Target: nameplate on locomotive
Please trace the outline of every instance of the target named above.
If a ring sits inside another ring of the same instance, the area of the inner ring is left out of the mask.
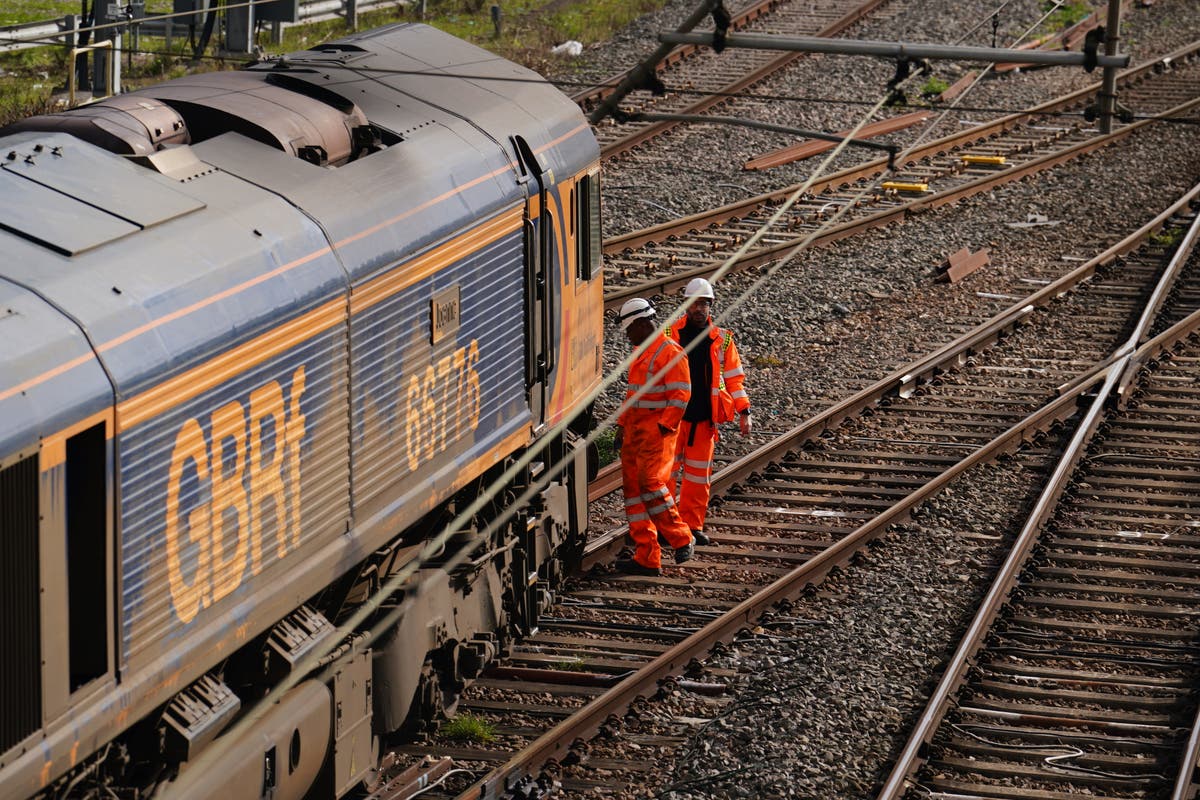
[[[443,339],[457,331],[459,327],[461,314],[460,295],[460,288],[457,284],[434,294],[431,303],[431,344],[436,345]]]

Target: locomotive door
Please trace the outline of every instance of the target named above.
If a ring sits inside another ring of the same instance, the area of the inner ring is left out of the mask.
[[[528,183],[525,222],[525,308],[526,374],[527,397],[535,429],[543,425],[550,402],[551,377],[554,366],[554,304],[557,284],[554,279],[553,244],[554,229],[552,213],[549,207],[548,186],[552,179],[546,172],[527,142],[521,136],[513,136],[512,141],[519,158],[523,179]],[[533,516],[517,522],[518,545],[513,551],[513,574],[527,576],[525,581],[513,580],[512,620],[525,636],[537,631],[538,601],[537,592],[539,568],[537,538],[539,526]]]
[[[527,396],[535,428],[543,423],[549,402],[551,375],[554,366],[554,306],[556,285],[553,275],[553,246],[554,226],[548,198],[548,178],[543,167],[524,138],[513,135],[512,140],[525,180],[533,179],[528,194],[525,222],[525,257],[526,261],[525,304],[526,378]]]

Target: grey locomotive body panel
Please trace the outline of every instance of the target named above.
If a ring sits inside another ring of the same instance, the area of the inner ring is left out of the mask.
[[[0,276],[0,362],[3,366],[3,377],[0,381],[0,467],[38,453],[42,439],[80,420],[111,409],[113,400],[112,388],[82,331],[73,321],[31,291]],[[9,241],[0,233],[6,253],[5,260],[23,260],[30,255],[21,243]],[[74,365],[62,370],[61,365]]]
[[[319,227],[280,198],[215,170],[179,187],[194,199],[194,212],[65,259],[43,251],[9,267],[11,277],[36,289],[83,325],[115,386],[120,498],[120,665],[134,668],[148,664],[174,649],[200,612],[241,588],[243,598],[270,581],[281,576],[269,567],[304,544],[344,532],[349,514],[345,277]],[[155,185],[164,179],[98,150],[90,154],[96,161],[114,160],[126,171],[125,186]],[[305,491],[286,471],[302,450],[310,453]],[[284,445],[284,427],[291,420],[291,430],[307,429],[295,453]],[[292,421],[287,401],[303,395],[303,422]],[[297,536],[284,539],[271,523],[294,522]],[[70,140],[59,144],[68,155],[92,147]],[[248,500],[255,490],[268,491],[261,510]],[[61,396],[77,403],[84,398],[69,391]]]

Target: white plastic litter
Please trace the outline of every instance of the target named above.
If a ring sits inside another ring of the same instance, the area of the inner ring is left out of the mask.
[[[574,57],[581,55],[583,48],[582,44],[578,41],[574,40],[568,40],[551,48],[551,54],[558,55],[564,55]]]

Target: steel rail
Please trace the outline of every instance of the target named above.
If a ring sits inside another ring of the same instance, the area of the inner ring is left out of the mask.
[[[988,189],[1006,180],[1012,180],[1055,165],[1051,153],[1015,169],[982,177],[966,184],[834,227],[814,237],[811,246],[828,244],[870,228],[896,221],[908,214],[945,204]],[[697,214],[607,239],[603,245],[603,253],[612,255],[653,242],[659,242],[735,218],[745,217],[763,206],[781,202],[797,190],[799,185],[788,187]],[[907,154],[905,166],[974,141],[988,138],[1025,124],[1039,115],[1081,102],[1099,89],[1098,83],[1038,106],[927,143]],[[630,297],[648,292],[667,291],[693,278],[711,275],[723,262],[715,259],[712,264],[679,271],[630,286],[606,291],[605,308],[613,308]],[[887,159],[878,159],[835,173],[815,183],[808,193],[815,197],[827,190],[877,176],[887,168]],[[1141,79],[1171,63],[1192,58],[1200,51],[1200,42],[1195,42],[1158,59],[1122,73],[1120,80],[1127,83]],[[1188,109],[1189,103],[1076,146],[1060,162],[1106,145],[1142,126]],[[792,242],[746,254],[734,268],[743,269],[771,260],[795,246]]]
[[[1144,127],[1200,107],[1200,97],[1148,119],[1139,121],[1108,134],[1103,134],[1031,160],[1006,171],[980,177],[955,187],[831,227],[813,237],[809,244],[813,247],[827,244],[857,235],[867,230],[903,220],[907,216],[955,202],[1059,165],[1111,144]],[[666,293],[696,277],[705,277],[714,273],[723,263],[715,259],[712,264],[679,271],[667,276],[661,276],[633,286],[623,287],[605,293],[605,310],[615,308],[630,297],[653,293]],[[747,254],[735,262],[735,269],[742,270],[779,259],[796,247],[795,241],[776,244]]]
[[[686,115],[697,115],[727,100],[726,94],[739,93],[769,76],[783,69],[804,55],[800,53],[788,53],[773,59],[723,87],[718,94],[702,98],[677,112]],[[661,121],[642,127],[604,146],[602,150],[602,158],[608,159],[624,153],[682,123],[675,121]],[[856,8],[820,30],[815,36],[829,37],[840,33],[872,12],[888,0],[866,0]]]
[[[1200,238],[1200,213],[1196,218],[1180,242],[1168,267],[1168,273],[1175,275],[1182,270],[1184,265],[1193,252]],[[1147,336],[1153,321],[1158,315],[1170,292],[1170,285],[1159,286],[1147,305],[1146,310],[1138,324],[1138,328],[1143,338]],[[1122,405],[1128,402],[1129,396],[1128,389],[1135,377],[1136,372],[1131,370],[1124,377],[1118,387],[1117,392]],[[1200,185],[1192,189],[1185,197],[1192,201],[1200,194]],[[1183,206],[1177,203],[1172,206],[1182,210]]]
[[[618,459],[600,469],[596,478],[589,483],[588,494],[589,504],[620,488],[622,484],[620,463]]]
[[[611,95],[615,88],[632,74],[632,69],[616,73],[603,80],[597,85],[579,92],[571,96],[572,101],[584,108],[602,100]],[[729,30],[738,30],[764,16],[768,15],[787,0],[759,0],[731,17]],[[660,74],[701,50],[700,46],[678,46],[655,67],[656,74]]]
[[[767,463],[872,407],[888,396],[907,397],[921,384],[941,373],[962,366],[970,355],[990,345],[1023,322],[1035,308],[1043,307],[1093,276],[1097,270],[1138,248],[1147,238],[1161,230],[1168,220],[1200,199],[1200,186],[1196,186],[1139,228],[1063,276],[1005,309],[961,336],[922,358],[899,369],[821,412],[785,434],[767,443],[729,465],[712,477],[712,491],[719,494],[748,477]],[[620,527],[587,543],[579,568],[584,571],[607,559],[624,544],[626,528]],[[620,487],[619,464],[605,466],[589,487],[589,501]],[[1072,391],[1083,378],[1059,388],[1064,392]],[[1108,367],[1112,359],[1098,366]]]
[[[947,667],[876,800],[898,800],[911,786],[912,777],[925,762],[924,753],[967,677],[967,671],[1016,585],[1033,547],[1039,540],[1046,522],[1056,510],[1067,484],[1091,442],[1109,404],[1120,399],[1121,391],[1148,361],[1200,330],[1200,310],[1140,346],[1155,318],[1146,312],[1142,314],[1130,339],[1103,368],[1104,383],[1060,460]],[[1163,297],[1175,282],[1192,249],[1190,244],[1177,249],[1145,307],[1158,311]],[[1183,210],[1200,192],[1199,184],[1163,214],[1169,214]],[[1190,226],[1187,241],[1194,243],[1200,223],[1199,214]],[[1151,222],[1137,232],[1148,237],[1156,229]],[[1181,772],[1175,788],[1178,793],[1186,775]],[[1190,786],[1192,770],[1189,765],[1185,779]],[[1193,737],[1200,736],[1199,729],[1193,728]],[[1191,759],[1195,760],[1195,747],[1191,747]]]
[[[715,643],[728,640],[765,611],[784,600],[794,598],[890,528],[908,518],[915,507],[933,497],[968,470],[1018,448],[1025,441],[1076,414],[1078,401],[1095,381],[1084,383],[1053,399],[910,494],[829,547],[748,598],[637,670],[634,674],[596,698],[458,796],[462,798],[496,798],[550,761],[561,758],[578,740],[595,734],[611,715],[629,706],[636,698],[653,692],[661,679],[681,671],[691,660],[707,653]]]

